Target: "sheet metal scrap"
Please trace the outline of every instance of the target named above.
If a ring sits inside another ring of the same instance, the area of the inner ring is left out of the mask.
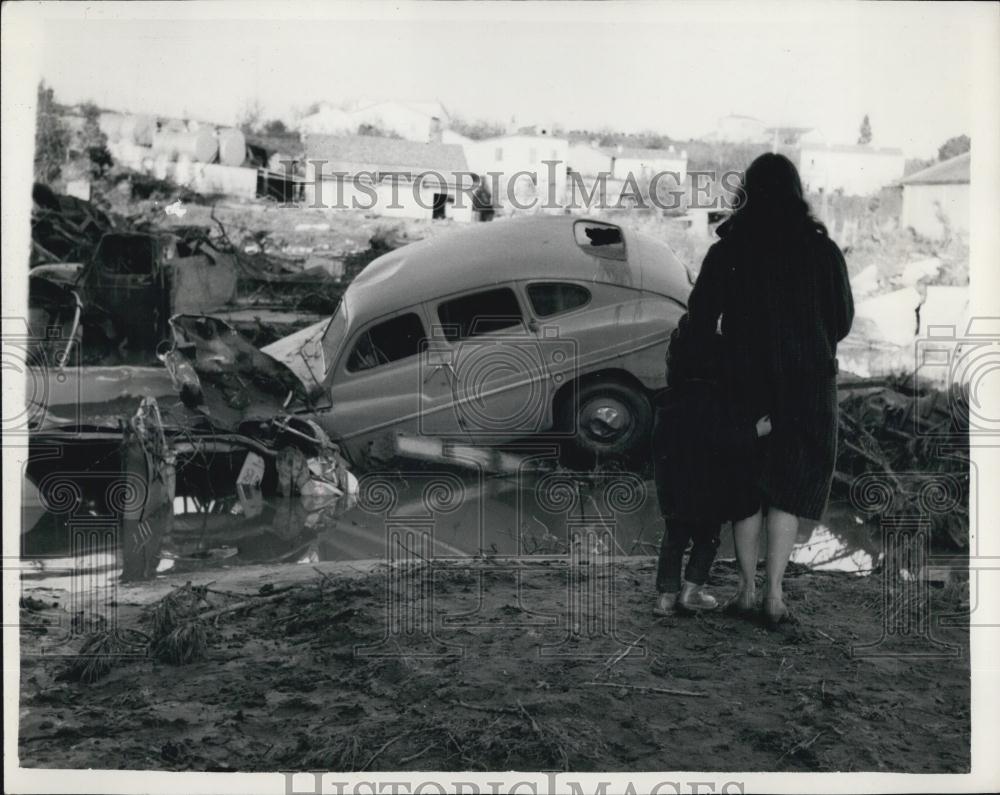
[[[84,262],[88,260],[103,235],[123,226],[123,219],[100,210],[93,203],[73,197],[55,193],[47,186],[36,183],[32,191],[33,205],[31,225],[32,229],[32,244],[31,265],[67,262]]]
[[[254,347],[226,322],[214,317],[202,315],[176,315],[169,320],[174,339],[174,346],[158,354],[174,378],[182,400],[189,409],[201,412],[212,425],[223,428],[234,428],[248,420],[271,418],[287,413],[294,408],[308,405],[309,395],[299,378],[286,366]]]

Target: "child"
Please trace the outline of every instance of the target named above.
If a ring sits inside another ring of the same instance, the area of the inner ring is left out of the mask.
[[[742,427],[734,418],[722,382],[723,366],[722,338],[716,333],[705,339],[693,332],[686,313],[672,334],[667,352],[668,386],[658,398],[653,443],[656,487],[666,528],[661,545],[656,583],[659,594],[653,614],[665,615],[676,609],[681,612],[715,609],[717,601],[703,590],[719,544],[720,526],[725,521],[742,519],[755,513],[761,505],[752,477],[758,439],[771,432],[769,416],[761,417],[754,426]],[[683,556],[690,541],[692,548],[682,583],[681,576]]]

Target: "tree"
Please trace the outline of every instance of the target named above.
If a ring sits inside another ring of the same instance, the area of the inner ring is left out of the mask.
[[[971,139],[965,134],[948,139],[939,149],[938,152],[938,160],[943,161],[967,152],[971,150]]]
[[[288,131],[287,127],[281,119],[273,119],[264,123],[261,128],[264,135],[277,136],[285,135]]]
[[[456,114],[450,117],[449,128],[455,132],[474,140],[481,140],[502,135],[506,132],[504,126],[498,122],[482,119],[469,122]]]
[[[57,112],[53,89],[49,87],[42,81],[38,85],[37,97],[34,166],[35,180],[48,184],[58,179],[63,165],[66,161],[70,140],[70,133]]]
[[[872,139],[872,132],[868,114],[865,114],[861,123],[859,132],[858,145],[866,145],[870,143]]]
[[[81,105],[81,111],[84,117],[84,123],[80,141],[82,150],[90,162],[90,173],[93,178],[99,177],[113,165],[112,158],[107,146],[107,137],[99,125],[100,110],[93,102],[88,102]]]
[[[263,113],[263,108],[258,100],[254,99],[247,101],[244,105],[237,118],[237,127],[245,134],[251,134],[257,130],[261,124]]]
[[[358,126],[356,134],[360,136],[367,136],[388,138],[397,139],[401,139],[401,136],[395,132],[384,128],[376,124],[363,123]]]

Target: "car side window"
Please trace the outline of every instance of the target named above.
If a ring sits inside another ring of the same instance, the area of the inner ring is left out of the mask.
[[[406,313],[377,324],[362,333],[355,344],[347,360],[346,369],[350,372],[360,372],[419,354],[421,345],[426,336],[423,324],[416,313]]]
[[[443,302],[438,307],[438,317],[442,325],[444,336],[450,341],[456,341],[509,328],[523,325],[523,315],[514,291],[509,288],[496,288],[464,296]]]
[[[591,293],[587,288],[571,283],[548,282],[530,284],[527,288],[528,296],[533,310],[538,317],[547,317],[570,311],[588,303],[591,298]]]

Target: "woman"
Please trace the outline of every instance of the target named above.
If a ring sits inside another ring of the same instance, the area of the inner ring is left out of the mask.
[[[762,611],[771,629],[790,618],[782,590],[783,577],[795,541],[799,518],[820,520],[829,495],[837,445],[836,344],[848,334],[853,318],[853,302],[844,258],[822,224],[811,216],[795,166],[781,154],[759,156],[746,171],[736,213],[717,230],[721,239],[708,252],[688,304],[692,325],[707,334],[720,323],[726,352],[726,383],[743,422],[751,423],[764,414],[771,416],[772,430],[762,455],[754,462],[767,526],[766,590]],[[734,541],[741,579],[737,594],[727,603],[728,610],[745,614],[756,606],[755,576],[759,535],[765,519],[761,510],[734,524]]]

